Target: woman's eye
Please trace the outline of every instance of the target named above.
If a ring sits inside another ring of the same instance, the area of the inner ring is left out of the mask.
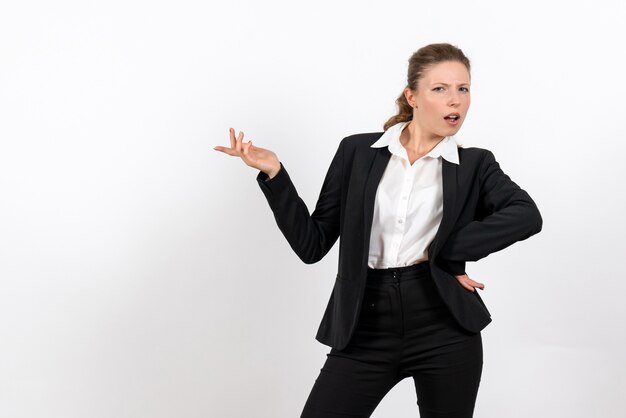
[[[465,92],[469,92],[469,89],[466,87],[461,87],[460,89]],[[434,90],[432,91],[441,91],[438,89],[445,89],[442,87],[436,87],[432,89]]]

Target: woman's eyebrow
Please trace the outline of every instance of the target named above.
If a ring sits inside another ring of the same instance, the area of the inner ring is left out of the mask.
[[[449,86],[449,84],[441,82],[435,82],[433,83],[432,84],[432,85],[437,84],[441,84],[445,86]],[[469,85],[469,83],[467,83],[463,82],[465,83],[461,83],[458,85]]]

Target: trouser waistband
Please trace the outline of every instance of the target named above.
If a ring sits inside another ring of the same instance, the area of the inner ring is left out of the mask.
[[[414,279],[421,277],[428,276],[430,269],[428,260],[413,265],[402,267],[396,267],[381,269],[373,269],[368,267],[367,274],[367,278],[368,282],[380,283],[397,282]]]

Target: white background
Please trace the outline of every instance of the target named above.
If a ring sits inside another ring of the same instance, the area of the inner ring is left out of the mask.
[[[465,145],[491,149],[505,172],[534,198],[544,218],[543,232],[468,266],[469,276],[487,285],[481,293],[494,318],[483,332],[484,369],[475,412],[476,417],[623,417],[626,404],[624,235],[624,104],[626,97],[625,2],[429,2],[230,1],[219,5],[202,1],[46,2],[4,2],[0,9],[0,416],[9,418],[244,417],[297,418],[330,348],[313,339],[331,291],[337,267],[337,244],[319,264],[303,265],[283,238],[255,178],[257,171],[211,147],[228,144],[228,127],[241,130],[258,145],[274,150],[287,168],[302,198],[313,209],[330,160],[342,138],[358,132],[380,132],[406,82],[407,60],[414,51],[431,42],[448,42],[460,47],[472,61],[472,106],[458,137]],[[405,379],[386,396],[372,416],[401,418],[418,416],[413,380]]]

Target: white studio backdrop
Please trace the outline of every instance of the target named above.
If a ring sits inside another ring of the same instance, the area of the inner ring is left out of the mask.
[[[405,82],[408,56],[427,43],[448,42],[461,47],[472,62],[472,105],[459,137],[465,145],[491,149],[505,172],[534,198],[544,218],[543,232],[475,263],[467,263],[469,276],[487,285],[481,293],[494,318],[483,332],[484,368],[474,416],[482,418],[561,417],[624,417],[626,389],[624,275],[624,111],[626,59],[623,49],[625,4],[617,1],[592,2],[354,2],[147,2],[5,2],[0,8],[0,417],[15,418],[248,417],[289,418],[298,416],[330,348],[314,340],[337,269],[337,244],[319,264],[303,265],[283,238],[255,178],[258,171],[211,148],[228,144],[229,126],[277,153],[312,211],[325,174],[341,138],[354,133],[381,131]],[[413,379],[405,379],[384,398],[373,417],[418,417]]]

